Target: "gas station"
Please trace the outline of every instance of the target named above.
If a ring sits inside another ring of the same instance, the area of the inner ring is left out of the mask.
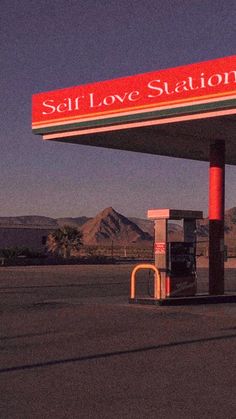
[[[236,301],[236,294],[226,294],[224,286],[224,221],[225,199],[225,164],[236,165],[236,56],[230,56],[209,61],[117,79],[46,92],[33,95],[32,112],[32,129],[35,134],[42,135],[44,140],[62,142],[117,149],[209,162],[209,295],[199,296],[196,292],[196,221],[204,216],[201,211],[170,209],[149,209],[147,217],[155,222],[155,265],[140,265],[132,275],[130,301],[132,303],[176,304],[182,301],[191,303]],[[139,269],[153,269],[155,273],[154,290],[154,297],[149,299],[135,298],[135,273]],[[168,220],[183,220],[184,241],[175,243],[168,242]]]

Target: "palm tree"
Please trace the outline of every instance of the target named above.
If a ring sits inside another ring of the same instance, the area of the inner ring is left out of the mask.
[[[66,225],[62,227],[49,234],[47,240],[47,248],[51,253],[59,255],[65,258],[70,258],[72,250],[78,250],[83,245],[82,241],[83,233],[76,228]]]

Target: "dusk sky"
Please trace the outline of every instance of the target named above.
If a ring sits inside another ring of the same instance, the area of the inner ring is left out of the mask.
[[[228,56],[235,55],[236,33],[236,0],[47,0],[0,0],[0,41],[1,61],[0,98],[1,130],[1,172],[0,187],[1,199],[0,216],[33,215],[42,215],[54,217],[94,215],[109,205],[125,215],[145,218],[148,209],[166,207],[202,210],[208,215],[208,163],[92,147],[53,142],[43,142],[40,136],[33,135],[31,131],[31,97],[35,93],[152,71]],[[236,166],[226,166],[226,208],[236,207]]]

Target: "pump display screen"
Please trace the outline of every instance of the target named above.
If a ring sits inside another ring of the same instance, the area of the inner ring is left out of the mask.
[[[186,276],[194,274],[196,265],[195,261],[196,257],[196,248],[195,243],[183,242],[171,242],[168,247],[169,255],[169,268],[171,275],[176,276]]]

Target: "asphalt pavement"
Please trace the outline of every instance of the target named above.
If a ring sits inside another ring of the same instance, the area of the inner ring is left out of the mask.
[[[0,389],[1,393],[0,414],[1,419],[64,418],[161,418],[193,418],[236,419],[236,396],[236,304],[218,304],[193,306],[165,307],[134,305],[128,305],[129,277],[132,266],[67,267],[3,268],[0,272],[0,309],[1,321],[0,344]],[[231,288],[235,282],[235,271],[231,270],[228,282]],[[202,271],[200,282],[204,283],[207,273]]]

